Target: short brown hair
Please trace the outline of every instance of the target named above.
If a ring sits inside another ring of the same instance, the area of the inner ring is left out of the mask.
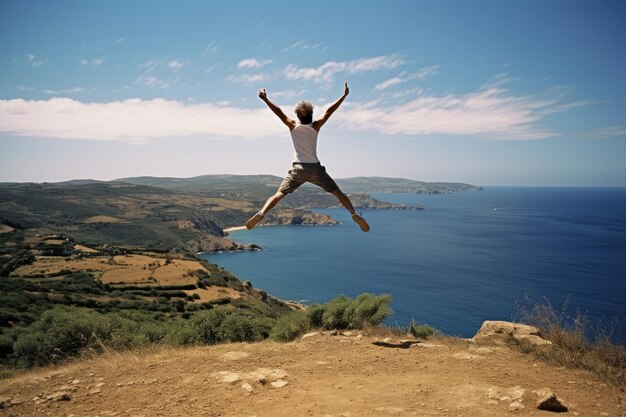
[[[312,123],[313,115],[313,106],[310,102],[302,101],[295,107],[295,112],[298,118],[302,124],[308,124]]]

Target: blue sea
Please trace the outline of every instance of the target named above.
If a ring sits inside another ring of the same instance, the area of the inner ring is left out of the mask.
[[[443,195],[395,194],[372,194],[376,198],[389,202],[423,206],[426,210],[367,210],[362,213],[373,229],[363,234],[344,209],[320,210],[342,222],[337,226],[277,226],[232,233],[235,241],[260,244],[265,249],[261,251],[200,255],[208,260],[280,298],[306,302],[327,302],[341,293],[353,297],[363,292],[392,294],[394,314],[386,324],[407,325],[411,319],[431,325],[450,335],[471,337],[485,320],[509,320],[517,318],[520,304],[526,305],[529,295],[534,302],[550,302],[558,311],[565,307],[565,316],[575,316],[578,309],[594,321],[608,325],[618,319],[614,339],[624,343],[626,336],[626,188],[487,187],[482,191]]]

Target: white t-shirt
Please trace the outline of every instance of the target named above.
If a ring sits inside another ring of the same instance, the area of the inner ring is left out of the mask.
[[[295,152],[293,163],[319,163],[316,150],[317,144],[318,132],[312,128],[312,124],[306,125],[298,124],[291,132],[291,136]]]

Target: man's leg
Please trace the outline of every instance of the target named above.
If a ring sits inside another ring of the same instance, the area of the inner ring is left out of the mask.
[[[367,232],[371,229],[369,225],[362,216],[357,213],[356,212],[351,202],[347,196],[339,189],[330,193],[335,196],[339,201],[351,214],[353,219],[360,227],[362,231]]]
[[[344,207],[352,214],[356,212],[351,202],[347,196],[339,189],[335,191],[330,193],[335,196]]]
[[[251,229],[255,227],[264,217],[266,213],[276,206],[276,205],[287,195],[280,191],[278,191],[267,200],[261,211],[257,213],[249,219],[246,223],[246,228]]]

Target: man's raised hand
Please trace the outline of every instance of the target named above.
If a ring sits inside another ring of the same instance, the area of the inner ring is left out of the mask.
[[[346,97],[349,93],[349,89],[347,81],[346,81],[344,85],[344,94]]]
[[[258,90],[258,95],[261,100],[263,100],[267,99],[267,94],[265,89],[263,88]]]

